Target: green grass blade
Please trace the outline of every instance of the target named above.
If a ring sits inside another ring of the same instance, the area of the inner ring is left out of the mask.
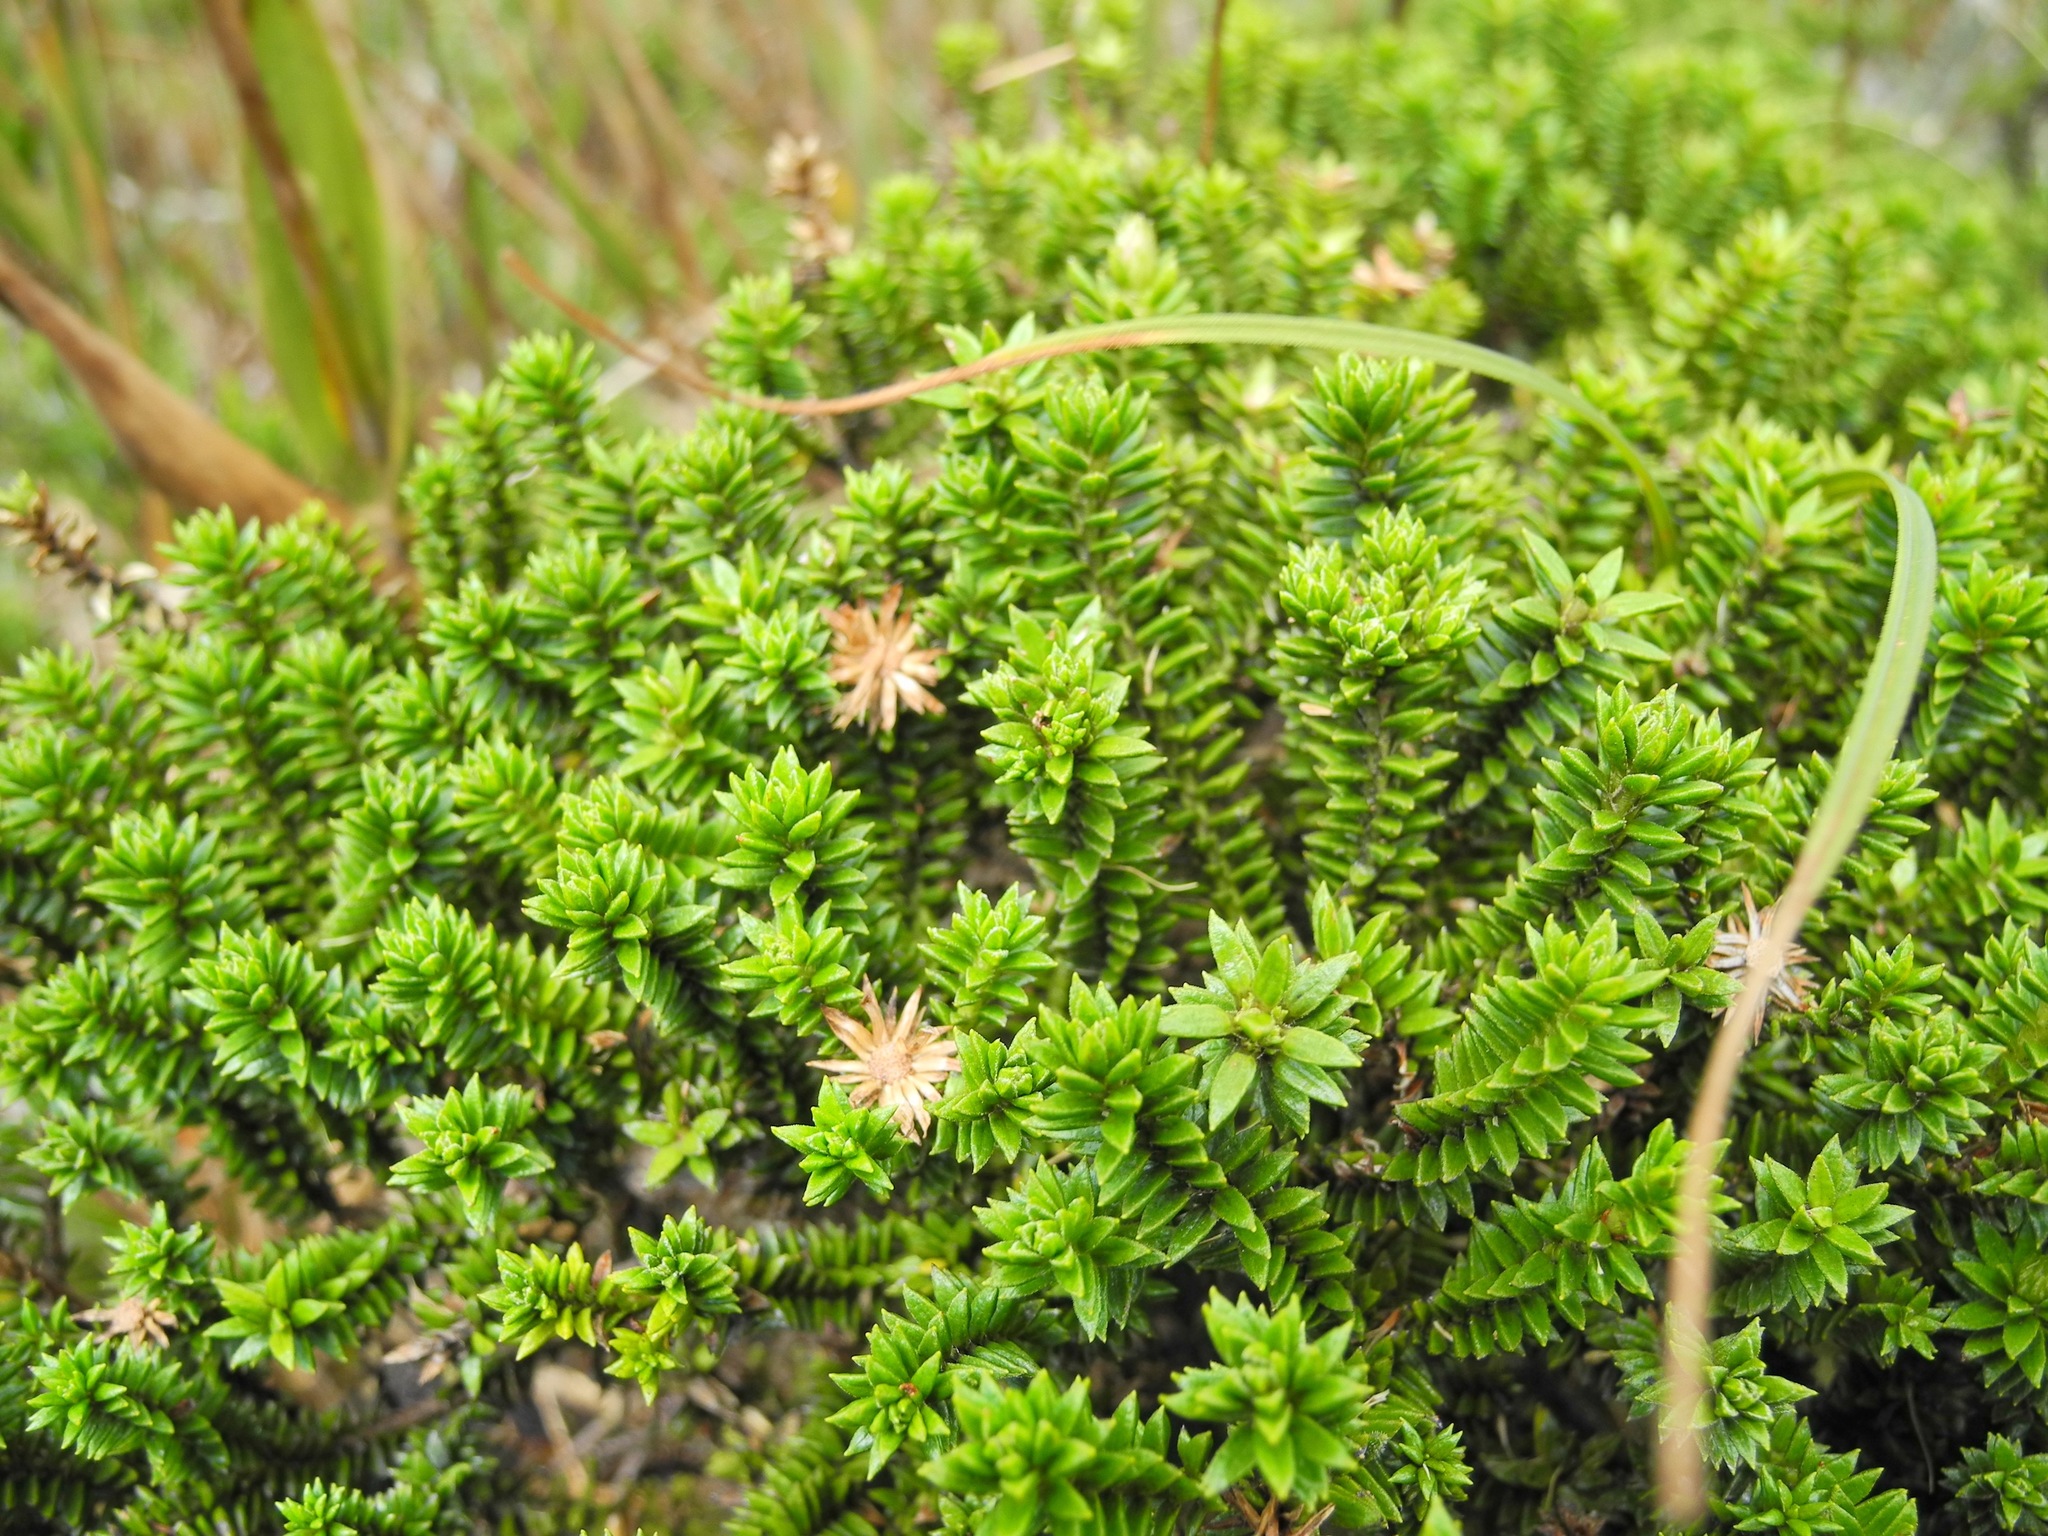
[[[1655,551],[1661,565],[1675,563],[1678,528],[1646,461],[1613,420],[1575,390],[1531,364],[1492,349],[1427,333],[1352,321],[1259,314],[1204,314],[1138,319],[1068,329],[990,353],[975,361],[840,398],[793,400],[736,392],[623,338],[595,315],[558,294],[512,251],[500,257],[520,281],[594,335],[692,387],[786,415],[842,415],[880,408],[968,379],[1054,357],[1149,346],[1218,345],[1334,351],[1421,361],[1468,372],[1524,389],[1583,417],[1614,444],[1638,480],[1651,521]]]
[[[1781,912],[1790,906],[1803,917],[1825,889],[1852,845],[1901,733],[1915,692],[1931,626],[1939,565],[1935,528],[1924,502],[1907,484],[1885,471],[1859,468],[1839,472],[1826,478],[1828,489],[1889,491],[1899,511],[1899,534],[1892,586],[1882,630],[1834,771],[1780,902]]]
[[[1152,345],[1205,344],[1334,351],[1427,362],[1489,378],[1530,392],[1584,418],[1615,445],[1640,485],[1651,522],[1657,558],[1663,565],[1676,561],[1678,529],[1647,463],[1612,418],[1570,387],[1534,365],[1486,347],[1428,333],[1347,320],[1258,314],[1200,314],[1124,321],[1064,330],[1012,349],[1001,349],[983,361],[1029,362],[1034,357]]]
[[[314,313],[269,185],[253,154],[245,155],[242,172],[250,261],[266,349],[297,436],[297,447],[316,474],[342,480],[352,454],[351,416],[355,394],[343,357],[320,346]]]
[[[38,84],[44,120],[54,141],[57,181],[65,214],[73,229],[76,250],[93,275],[88,282],[84,270],[66,274],[90,298],[91,308],[130,350],[139,346],[137,324],[108,200],[104,85],[91,44],[69,35],[75,28],[54,8],[29,24],[27,31],[28,52]]]
[[[1704,1474],[1693,1424],[1705,1391],[1705,1350],[1712,1280],[1708,1205],[1720,1143],[1743,1058],[1761,1021],[1766,995],[1810,911],[1838,870],[1865,819],[1908,716],[1929,639],[1939,565],[1935,528],[1923,500],[1903,481],[1884,471],[1858,467],[1828,476],[1830,490],[1885,490],[1897,504],[1899,529],[1893,579],[1881,633],[1835,766],[1790,876],[1775,905],[1761,953],[1751,955],[1741,992],[1723,1017],[1688,1123],[1688,1158],[1680,1193],[1677,1247],[1670,1273],[1665,1356],[1670,1410],[1658,1457],[1659,1495],[1667,1518],[1686,1523],[1705,1514]]]
[[[255,259],[273,362],[316,455],[339,457],[349,445],[371,470],[382,470],[382,441],[391,434],[402,399],[390,253],[382,203],[361,125],[313,8],[304,0],[257,0],[245,11],[249,48],[301,192],[312,211],[322,293],[307,293],[269,186],[251,149],[246,183]],[[323,358],[309,340],[316,305],[332,326],[340,356]]]

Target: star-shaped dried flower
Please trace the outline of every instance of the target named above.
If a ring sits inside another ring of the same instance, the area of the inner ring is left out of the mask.
[[[779,135],[766,158],[769,195],[792,206],[789,228],[793,258],[799,267],[822,268],[824,263],[852,249],[852,235],[834,216],[833,205],[841,177],[836,163],[824,154],[816,135],[797,136],[786,133]]]
[[[854,1060],[818,1059],[809,1064],[837,1077],[854,1107],[877,1106],[892,1113],[900,1133],[908,1140],[919,1141],[931,1122],[929,1106],[940,1098],[945,1081],[957,1068],[956,1048],[948,1030],[928,1027],[920,1021],[921,989],[914,991],[899,1011],[883,1007],[870,980],[864,984],[863,1005],[867,1018],[865,1023],[837,1009],[825,1008],[824,1017],[838,1039],[854,1054]]]
[[[1351,279],[1354,285],[1365,291],[1391,298],[1410,297],[1424,292],[1430,285],[1426,277],[1402,266],[1385,243],[1375,245],[1370,261],[1361,260],[1353,269]]]
[[[769,194],[778,199],[794,202],[830,202],[838,189],[839,170],[835,162],[824,153],[819,137],[814,134],[798,135],[784,132],[777,135],[767,154],[766,167]]]
[[[894,730],[900,708],[927,714],[944,714],[944,705],[928,688],[939,679],[935,660],[944,653],[939,648],[918,648],[919,626],[913,618],[900,612],[901,586],[891,586],[876,609],[863,602],[841,606],[827,615],[835,636],[829,679],[848,689],[834,710],[833,723],[842,728],[856,722],[866,723],[870,732]]]
[[[1775,905],[1759,910],[1747,887],[1743,893],[1746,919],[1738,918],[1717,933],[1714,948],[1707,963],[1714,968],[1730,973],[1739,983],[1745,981],[1752,964],[1764,963]],[[1787,948],[1766,989],[1764,1010],[1758,1014],[1759,1031],[1764,1017],[1772,1008],[1793,1012],[1805,1012],[1811,1007],[1812,981],[1803,971],[1794,969],[1811,963],[1816,957],[1795,942]]]
[[[1456,245],[1449,233],[1441,228],[1433,211],[1426,209],[1417,215],[1411,226],[1412,235],[1426,272],[1433,275],[1439,275],[1448,270],[1456,255]]]
[[[118,1339],[139,1350],[149,1344],[160,1348],[168,1345],[168,1330],[177,1327],[176,1315],[140,1296],[129,1296],[110,1307],[94,1307],[78,1313],[79,1321],[101,1325],[101,1331],[108,1339]]]
[[[453,1366],[457,1355],[463,1352],[472,1331],[472,1325],[466,1320],[459,1320],[449,1327],[426,1332],[387,1352],[383,1359],[390,1364],[413,1363],[418,1366],[418,1382],[424,1384],[433,1381]]]

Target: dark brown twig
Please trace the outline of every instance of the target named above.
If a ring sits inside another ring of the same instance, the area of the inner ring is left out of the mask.
[[[92,401],[96,411],[143,477],[178,507],[232,507],[236,512],[266,522],[286,521],[308,502],[325,500],[338,515],[346,516],[346,503],[321,495],[218,424],[160,378],[130,350],[92,324],[35,277],[0,240],[0,302],[46,339]]]

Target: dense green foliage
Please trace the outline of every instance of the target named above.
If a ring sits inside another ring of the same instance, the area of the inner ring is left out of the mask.
[[[2048,625],[2048,375],[2003,371],[2031,342],[1998,247],[1969,212],[1821,196],[1734,75],[1612,47],[1601,7],[1488,6],[1473,33],[1288,54],[1272,99],[1230,101],[1236,166],[1135,145],[963,146],[950,190],[913,178],[879,188],[853,253],[733,289],[708,352],[728,384],[786,395],[867,383],[1058,323],[1209,309],[1361,314],[1550,350],[1649,457],[1679,523],[1681,558],[1659,565],[1625,464],[1584,420],[1409,363],[1160,347],[995,373],[872,417],[791,419],[719,404],[682,437],[618,430],[588,351],[563,338],[522,342],[407,481],[419,601],[368,573],[360,541],[312,518],[264,532],[204,513],[178,526],[173,622],[113,602],[105,657],[38,651],[0,686],[0,910],[14,995],[1,1015],[0,1514],[24,1531],[379,1536],[628,1523],[782,1536],[906,1532],[1650,1531],[1660,1315],[1688,1103],[1757,922],[1805,835],[1871,653],[1891,576],[1896,512],[1829,479],[1843,465],[1903,462],[1941,536],[1940,606],[1907,740],[1743,1071],[1716,1213],[1720,1276],[1704,1433],[1718,1530],[1983,1532],[2048,1529],[2048,949],[2048,739],[2037,711]]]

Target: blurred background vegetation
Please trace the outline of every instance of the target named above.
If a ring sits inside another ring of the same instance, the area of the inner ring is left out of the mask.
[[[181,393],[309,484],[373,513],[389,507],[414,445],[431,436],[444,391],[476,388],[510,337],[560,321],[503,272],[497,253],[513,246],[557,287],[635,333],[692,345],[727,279],[788,261],[793,216],[853,225],[865,191],[898,170],[946,176],[947,145],[978,133],[1014,143],[1055,133],[1200,144],[1215,0],[9,0],[0,9],[0,247]],[[2019,0],[1618,0],[1612,11],[1634,37],[1739,72],[1776,140],[1797,149],[1800,174],[1970,200],[2020,258],[2003,269],[2038,287],[2047,207],[2048,9]],[[1288,128],[1333,108],[1287,100],[1321,79],[1333,44],[1367,50],[1396,29],[1475,28],[1522,8],[1499,0],[1224,0],[1219,146],[1251,168],[1312,152],[1316,133]],[[179,511],[142,484],[50,346],[0,310],[0,475],[24,468],[105,530],[105,550],[145,554]],[[12,568],[0,573],[0,654],[51,622]]]

